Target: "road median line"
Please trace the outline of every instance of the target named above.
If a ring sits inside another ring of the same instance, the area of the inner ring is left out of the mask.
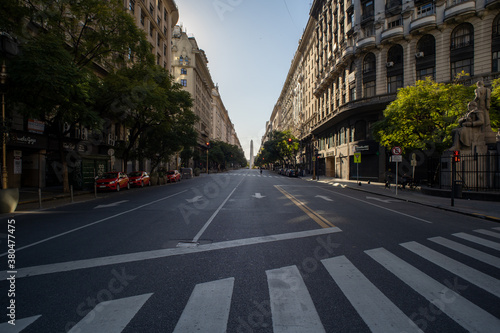
[[[282,189],[280,185],[275,185],[275,187],[289,199],[298,207],[303,211],[312,219],[323,228],[327,228],[336,227],[332,223],[327,220],[314,211],[305,204],[291,194],[286,191],[287,190]]]

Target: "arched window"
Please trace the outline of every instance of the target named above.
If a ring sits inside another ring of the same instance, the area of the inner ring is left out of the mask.
[[[455,28],[452,33],[451,40],[451,50],[455,49],[467,47],[473,45],[473,40],[474,30],[473,26],[469,23],[463,23]]]
[[[356,69],[355,62],[353,61],[350,66],[348,79],[349,91],[349,101],[351,102],[355,100],[356,100],[356,79],[355,81]]]
[[[363,98],[367,98],[375,96],[376,92],[376,56],[372,53],[368,53],[363,60]]]
[[[386,67],[387,67],[387,93],[396,93],[398,89],[403,87],[403,47],[398,44],[391,47],[388,52]]]
[[[433,35],[428,34],[423,36],[417,43],[417,53],[415,54],[416,60],[416,80],[424,80],[427,76],[435,80],[435,39]]]
[[[495,18],[493,22],[492,33],[492,72],[499,72],[500,70],[500,14],[495,17]]]
[[[451,81],[460,73],[463,72],[473,75],[474,51],[474,42],[473,38],[474,34],[474,27],[469,23],[463,23],[456,27],[451,34],[450,51]]]

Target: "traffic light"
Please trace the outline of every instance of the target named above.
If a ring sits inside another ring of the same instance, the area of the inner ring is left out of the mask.
[[[206,147],[209,148],[210,148],[210,142],[206,142]]]
[[[291,144],[292,142],[292,138],[288,138],[288,143]]]
[[[456,150],[454,151],[453,152],[453,161],[456,162],[460,162],[460,151]]]

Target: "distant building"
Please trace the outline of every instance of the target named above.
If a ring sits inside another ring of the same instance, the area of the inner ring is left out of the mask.
[[[313,170],[313,154],[317,149],[319,157],[316,163],[321,174],[346,179],[355,177],[353,154],[357,149],[362,155],[362,162],[358,168],[362,179],[383,180],[388,166],[386,150],[375,142],[372,135],[372,124],[382,118],[382,113],[388,104],[396,98],[397,90],[429,76],[438,82],[450,82],[461,70],[471,75],[463,84],[471,84],[481,79],[487,85],[500,76],[500,0],[418,0],[407,2],[399,0],[314,0],[310,12],[310,17],[301,39],[280,96],[277,101],[266,128],[265,141],[272,130],[289,130],[300,139],[302,148],[296,159],[307,170]]]
[[[172,73],[176,82],[182,85],[184,89],[190,93],[193,100],[193,112],[199,117],[199,121],[195,124],[195,128],[198,134],[198,149],[200,153],[205,153],[206,143],[212,140],[218,140],[241,147],[239,140],[235,131],[234,126],[230,119],[228,112],[224,105],[217,86],[213,82],[208,66],[208,58],[204,51],[199,47],[195,37],[190,36],[178,25],[173,28],[172,43]]]

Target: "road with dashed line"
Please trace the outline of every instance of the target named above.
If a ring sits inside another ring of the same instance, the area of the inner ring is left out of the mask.
[[[86,202],[14,217],[16,225],[16,269],[14,274],[6,267],[9,254],[5,237],[0,239],[1,293],[6,296],[10,285],[6,279],[15,274],[15,327],[8,315],[8,300],[2,296],[1,307],[5,313],[0,323],[0,332],[260,332],[496,332],[500,329],[500,311],[497,306],[500,295],[500,228],[498,224],[448,212],[339,187],[280,176],[270,171],[243,170],[207,175],[175,184],[120,192],[96,202]],[[0,233],[7,234],[9,219],[4,219]]]

